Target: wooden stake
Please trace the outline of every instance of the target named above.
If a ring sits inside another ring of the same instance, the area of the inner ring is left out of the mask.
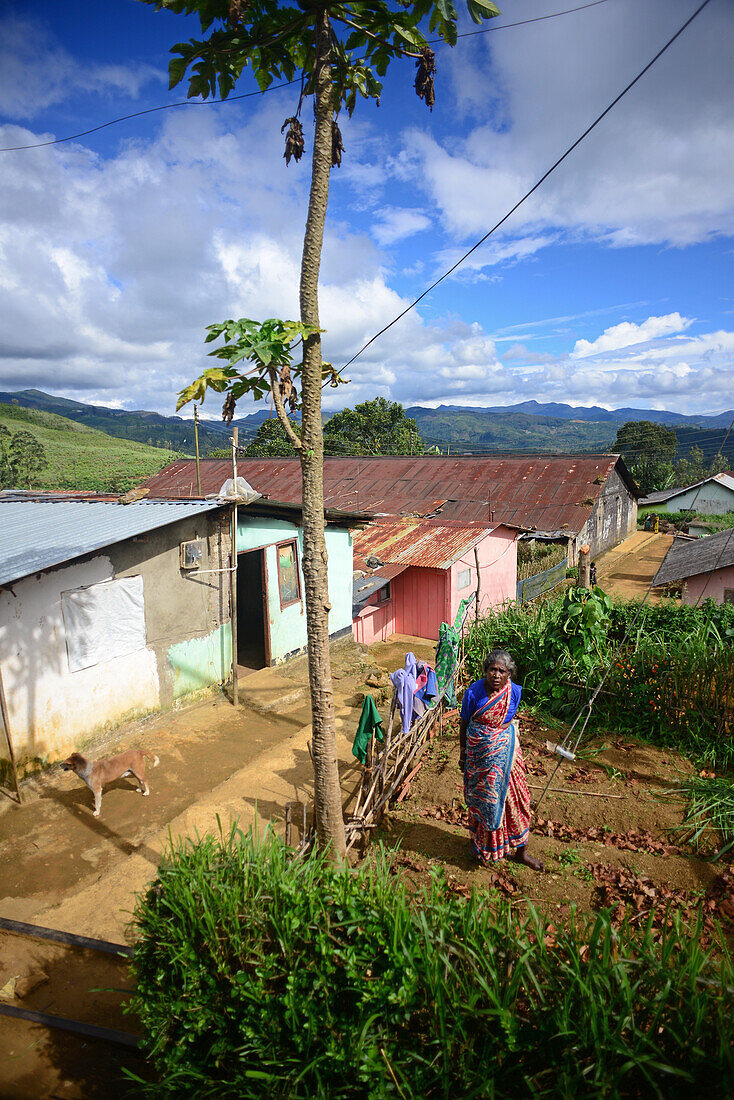
[[[2,676],[2,672],[0,669],[0,709],[2,717],[9,754],[9,755],[18,804],[22,803],[17,771],[17,768],[11,734],[7,704]]]
[[[627,796],[609,794],[604,792],[592,792],[584,790],[577,790],[561,788],[549,788],[548,793],[561,793],[582,796],[624,800]],[[541,785],[527,784],[530,789],[542,790],[545,788]]]

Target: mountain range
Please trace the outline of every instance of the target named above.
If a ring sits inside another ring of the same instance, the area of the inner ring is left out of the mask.
[[[560,403],[541,404],[531,399],[514,405],[478,408],[444,405],[434,409],[418,406],[406,408],[406,415],[415,419],[425,444],[461,453],[522,451],[527,452],[574,452],[607,451],[613,447],[617,426],[631,420],[648,420],[674,427],[679,440],[678,457],[697,444],[708,458],[715,454],[734,418],[734,409],[714,415],[689,415],[668,411],[627,408],[607,410],[598,406],[578,407]],[[35,388],[12,392],[0,392],[0,402],[55,413],[113,436],[188,454],[194,454],[193,417],[169,416],[143,410],[121,410],[51,395]],[[199,445],[202,456],[228,446],[231,427],[220,421],[199,419]],[[253,437],[261,423],[272,414],[265,408],[231,422],[239,428],[242,443]],[[724,451],[734,460],[734,432]]]

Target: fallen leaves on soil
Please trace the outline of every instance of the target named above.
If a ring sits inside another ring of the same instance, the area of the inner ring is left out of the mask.
[[[613,924],[621,926],[631,907],[635,912],[630,921],[641,919],[650,920],[656,939],[662,938],[663,931],[672,925],[673,910],[679,912],[689,925],[694,923],[700,914],[703,928],[701,938],[702,946],[709,946],[716,933],[716,921],[734,921],[734,904],[731,897],[734,884],[734,863],[713,881],[702,900],[686,891],[654,884],[649,878],[607,864],[592,864],[590,870],[597,885],[596,907],[610,909]]]
[[[589,841],[626,851],[660,854],[674,854],[678,851],[675,846],[655,838],[648,830],[633,830],[623,833],[616,833],[606,830],[603,826],[577,827],[558,822],[551,819],[538,818],[531,826],[532,832],[564,841]]]

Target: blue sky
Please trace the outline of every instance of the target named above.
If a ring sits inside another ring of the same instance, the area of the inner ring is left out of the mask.
[[[333,408],[382,394],[408,404],[496,405],[527,399],[711,413],[734,406],[734,294],[732,238],[734,231],[734,71],[730,62],[734,7],[728,0],[713,0],[692,26],[527,204],[456,273],[349,367],[350,387],[326,398]],[[207,364],[204,326],[228,316],[297,316],[298,269],[309,174],[308,159],[286,169],[280,126],[296,107],[296,92],[290,87],[237,102],[177,108],[130,120],[64,144],[0,154],[0,388],[34,387],[112,406],[174,412],[176,392]],[[321,311],[327,358],[341,364],[502,216],[654,54],[696,6],[694,0],[607,0],[595,7],[546,21],[460,39],[455,50],[437,46],[437,105],[431,114],[414,94],[411,60],[390,70],[380,108],[364,102],[342,127],[346,155],[333,174],[322,274]],[[77,133],[121,115],[185,98],[185,88],[167,91],[168,49],[175,42],[198,33],[198,23],[127,0],[0,2],[0,146],[29,145]],[[494,27],[575,6],[554,0],[506,0]],[[217,416],[218,405],[206,402],[203,414]],[[307,109],[304,116],[308,149],[312,130]],[[247,75],[239,91],[255,88]]]

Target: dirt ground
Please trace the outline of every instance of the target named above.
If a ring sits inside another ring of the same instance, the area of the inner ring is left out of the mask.
[[[136,894],[153,878],[170,838],[185,838],[227,827],[232,819],[262,829],[269,821],[282,830],[287,800],[312,805],[312,767],[308,746],[311,733],[305,658],[241,677],[238,708],[219,692],[189,706],[118,728],[89,754],[100,759],[132,746],[148,749],[160,756],[160,766],[148,772],[151,797],[141,797],[132,779],[120,779],[105,789],[100,818],[92,817],[92,794],[76,776],[57,767],[22,783],[23,805],[5,799],[0,802],[0,916],[124,944],[130,934],[129,924]],[[14,1006],[136,1034],[137,1022],[122,1012],[129,986],[126,960],[0,932],[0,999]],[[109,1100],[126,1095],[120,1067],[146,1074],[145,1062],[131,1050],[0,1015],[0,1099],[31,1100],[46,1096]],[[332,646],[338,743],[345,804],[359,783],[360,769],[350,750],[365,690],[382,700],[387,680],[368,655],[348,639]]]
[[[152,879],[169,841],[228,827],[231,820],[261,828],[269,821],[281,829],[287,800],[312,805],[311,732],[304,657],[248,676],[240,682],[240,707],[219,693],[186,707],[117,729],[93,755],[105,756],[132,745],[157,752],[162,763],[149,774],[152,796],[143,799],[130,779],[120,780],[105,790],[100,819],[92,818],[92,795],[73,774],[54,769],[23,784],[23,806],[7,800],[0,805],[0,916],[125,944],[136,894]],[[499,871],[477,869],[469,857],[468,835],[463,825],[456,727],[433,741],[407,798],[387,819],[380,835],[387,843],[401,843],[400,870],[410,881],[423,882],[431,865],[441,864],[453,889],[464,894],[475,888],[496,890],[522,904],[529,898],[558,916],[568,913],[571,902],[590,910],[617,890],[648,899],[647,891],[676,891],[687,905],[720,895],[720,871],[689,851],[670,830],[681,821],[682,807],[659,799],[660,789],[691,768],[682,757],[611,738],[576,766],[564,766],[556,782],[571,793],[550,793],[534,826],[533,849],[547,864],[544,874],[504,863]],[[137,1035],[138,1023],[123,1011],[130,985],[127,960],[0,932],[0,998],[14,1005]],[[126,1095],[122,1066],[144,1076],[151,1071],[134,1051],[0,1015],[0,1099],[9,1100],[67,1097],[71,1100],[115,1100]],[[364,692],[372,693],[385,717],[390,693],[386,672],[402,666],[407,650],[430,659],[433,643],[407,637],[393,639],[364,652],[347,640],[332,647],[339,760],[345,806],[359,787],[362,771],[350,753]],[[522,717],[521,736],[531,785],[541,785],[550,771],[544,741],[558,735],[528,714]],[[613,874],[627,876],[626,885],[613,880]]]
[[[615,737],[598,738],[587,744],[575,762],[562,764],[533,819],[528,852],[543,860],[543,873],[505,860],[489,868],[479,867],[472,857],[464,809],[462,777],[458,769],[458,720],[456,716],[432,742],[406,799],[389,814],[377,836],[389,845],[399,842],[403,854],[398,861],[404,874],[417,883],[425,881],[432,866],[441,864],[453,891],[467,895],[474,889],[491,889],[521,905],[531,900],[550,920],[567,918],[572,908],[587,912],[614,905],[642,916],[654,906],[679,908],[691,920],[702,904],[712,931],[712,918],[721,919],[730,929],[734,914],[731,896],[734,867],[706,861],[707,852],[691,849],[678,829],[684,817],[684,804],[664,793],[693,769],[689,761],[674,752]],[[561,739],[564,731],[520,710],[520,736],[533,802],[537,801],[556,764],[544,743]]]
[[[659,568],[673,541],[673,535],[638,531],[614,548],[596,558],[598,582],[607,593],[623,599],[642,599],[647,592],[650,582]],[[653,589],[647,599],[651,602],[658,602],[662,597]]]

